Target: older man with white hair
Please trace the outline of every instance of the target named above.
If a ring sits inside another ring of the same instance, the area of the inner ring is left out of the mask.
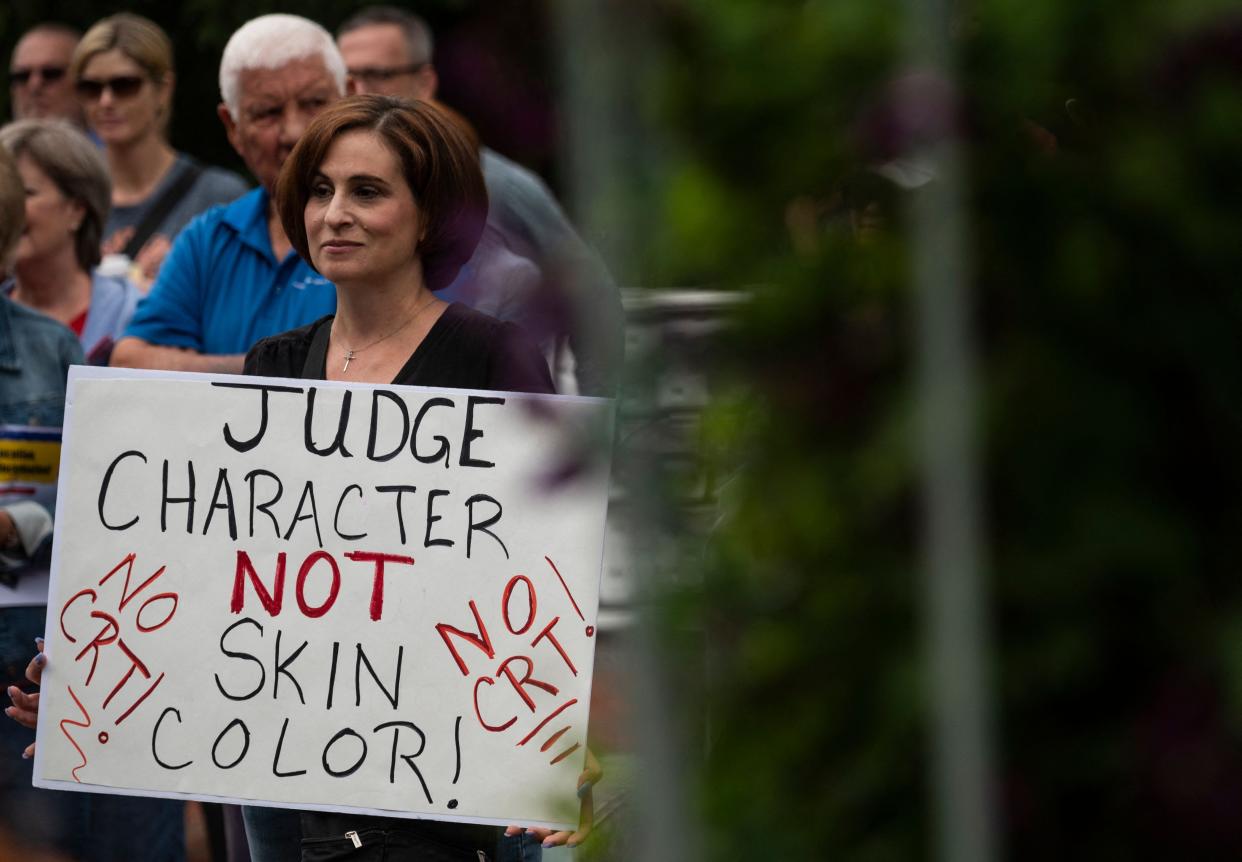
[[[148,297],[143,300],[113,354],[112,365],[179,370],[241,373],[245,351],[260,338],[297,327],[335,310],[335,289],[294,252],[275,212],[271,196],[282,165],[314,115],[345,94],[346,68],[330,34],[319,25],[298,15],[270,14],[250,20],[233,34],[223,52],[219,74],[221,99],[218,112],[230,142],[259,182],[259,187],[230,204],[207,211],[180,232]]]

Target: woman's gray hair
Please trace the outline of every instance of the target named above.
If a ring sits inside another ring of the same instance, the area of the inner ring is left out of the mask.
[[[101,260],[101,242],[111,203],[111,186],[107,166],[98,148],[78,129],[64,120],[28,119],[14,122],[0,128],[0,143],[16,161],[24,156],[32,160],[66,197],[83,204],[83,219],[75,234],[75,252],[79,265],[89,273]]]
[[[219,83],[221,98],[234,121],[240,117],[240,78],[243,71],[249,69],[277,69],[293,61],[316,56],[322,59],[325,67],[336,83],[340,95],[344,96],[347,74],[344,61],[331,35],[320,25],[304,17],[287,14],[268,14],[253,19],[242,25],[230,38],[223,51],[219,72]]]

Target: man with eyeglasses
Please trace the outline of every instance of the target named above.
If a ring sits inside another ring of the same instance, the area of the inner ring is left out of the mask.
[[[615,391],[622,352],[623,316],[618,290],[598,257],[582,241],[543,182],[534,173],[485,147],[480,148],[480,160],[489,197],[487,228],[478,250],[456,281],[440,294],[445,299],[462,301],[495,316],[521,323],[543,342],[550,338],[567,341],[574,357],[577,391],[590,395],[611,395]],[[417,15],[392,6],[372,6],[355,13],[337,29],[337,42],[349,73],[351,92],[381,94],[410,100],[435,101],[438,79],[432,60],[432,35],[426,23]],[[487,255],[525,263],[535,274],[530,292],[512,291],[490,273],[513,273],[514,267],[487,267]],[[557,372],[558,389],[566,392],[564,375]]]
[[[66,25],[50,22],[37,25],[24,34],[14,48],[9,68],[9,79],[12,111],[14,119],[33,119],[60,118],[68,120],[79,126],[83,126],[83,116],[68,73],[71,58],[81,33]]]
[[[365,8],[352,16],[338,30],[337,43],[343,55],[356,92],[386,95],[409,99],[428,100],[434,98],[438,82],[432,62],[432,38],[427,25],[416,15],[394,7],[376,6]]]

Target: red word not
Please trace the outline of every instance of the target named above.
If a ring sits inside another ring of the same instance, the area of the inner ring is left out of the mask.
[[[300,611],[308,618],[323,617],[335,603],[340,589],[341,572],[336,560],[328,551],[318,550],[308,555],[299,566],[295,587],[295,598]],[[259,601],[270,616],[279,616],[283,606],[287,556],[286,552],[278,552],[270,590],[262,581],[248,553],[238,549],[230,611],[236,615],[244,611],[245,583],[249,581]],[[369,611],[371,620],[376,621],[382,619],[386,563],[414,565],[414,557],[365,551],[346,552],[345,557],[355,562],[371,564],[373,579]],[[306,584],[311,574],[317,567],[328,575],[329,585],[326,598],[316,605],[309,602],[306,595]]]

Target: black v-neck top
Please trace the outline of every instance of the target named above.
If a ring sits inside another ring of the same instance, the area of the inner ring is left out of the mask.
[[[538,393],[555,392],[546,362],[532,340],[515,324],[500,321],[454,302],[448,306],[393,380],[393,384]],[[329,315],[307,326],[262,339],[246,355],[243,373],[250,375],[324,380],[326,355],[333,316]]]

